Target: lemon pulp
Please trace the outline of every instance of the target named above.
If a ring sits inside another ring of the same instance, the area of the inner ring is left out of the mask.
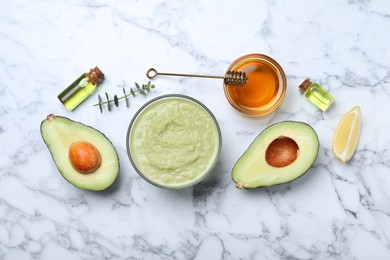
[[[355,152],[358,142],[360,135],[361,123],[362,121],[361,110],[359,106],[355,106],[342,117],[335,131],[334,135],[332,148],[336,158],[340,159],[342,162],[346,162],[350,160]]]

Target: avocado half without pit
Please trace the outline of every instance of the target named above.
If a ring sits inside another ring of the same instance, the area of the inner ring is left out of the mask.
[[[70,183],[77,187],[88,190],[103,190],[107,188],[114,182],[118,175],[119,171],[119,159],[116,151],[112,144],[106,136],[99,131],[91,127],[78,122],[73,121],[67,118],[50,114],[41,124],[41,135],[48,148],[57,167],[62,176]]]
[[[232,178],[235,183],[237,188],[241,189],[248,188],[246,189],[268,186],[285,183],[292,181],[303,175],[313,164],[318,154],[319,146],[319,142],[318,137],[314,129],[306,123],[293,121],[285,121],[270,126],[257,136],[253,142],[241,157],[236,163],[232,171]]]

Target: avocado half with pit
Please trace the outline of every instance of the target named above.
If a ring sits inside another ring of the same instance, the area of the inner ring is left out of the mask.
[[[257,136],[253,142],[237,162],[232,171],[232,178],[235,183],[237,188],[255,188],[285,183],[289,182],[296,179],[306,173],[313,164],[318,154],[319,146],[319,142],[318,137],[314,129],[306,123],[293,121],[284,121],[270,126]]]
[[[119,159],[116,151],[114,147],[107,137],[99,131],[91,127],[67,118],[50,114],[41,124],[41,135],[48,148],[57,167],[62,176],[70,183],[77,187],[88,190],[103,190],[107,188],[114,182],[118,175],[119,171]]]

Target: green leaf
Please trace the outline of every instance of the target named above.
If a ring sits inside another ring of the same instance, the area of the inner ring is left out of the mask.
[[[135,97],[135,93],[133,89],[131,88],[130,87],[130,91],[133,97]]]
[[[110,102],[109,97],[107,92],[105,92],[106,97],[107,101],[107,106],[109,112],[110,110]]]
[[[150,91],[149,87],[145,84],[143,84],[142,87],[143,91],[146,92],[150,92]]]
[[[135,83],[135,85],[139,93],[143,94],[141,95],[146,95],[146,94],[139,85],[138,83]]]
[[[127,96],[125,88],[123,87],[124,98],[125,98],[126,103],[126,107],[130,107],[129,106],[128,96]]]
[[[99,103],[98,102],[100,111],[102,114],[103,112],[101,100],[101,97],[102,96],[98,95],[98,99]]]
[[[114,95],[114,103],[116,106],[117,108],[119,105],[119,103],[117,95]]]

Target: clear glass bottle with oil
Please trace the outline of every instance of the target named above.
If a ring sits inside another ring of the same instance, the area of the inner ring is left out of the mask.
[[[334,100],[334,96],[329,92],[323,88],[323,87],[316,83],[311,82],[310,79],[306,79],[300,84],[299,88],[306,98],[315,105],[323,111],[325,111],[330,107]]]
[[[88,97],[96,90],[98,84],[103,80],[104,76],[101,70],[97,67],[93,68],[95,69],[90,69],[90,72],[84,73],[79,77],[70,85],[63,91],[58,95],[58,98],[68,110],[72,111],[74,109]]]

